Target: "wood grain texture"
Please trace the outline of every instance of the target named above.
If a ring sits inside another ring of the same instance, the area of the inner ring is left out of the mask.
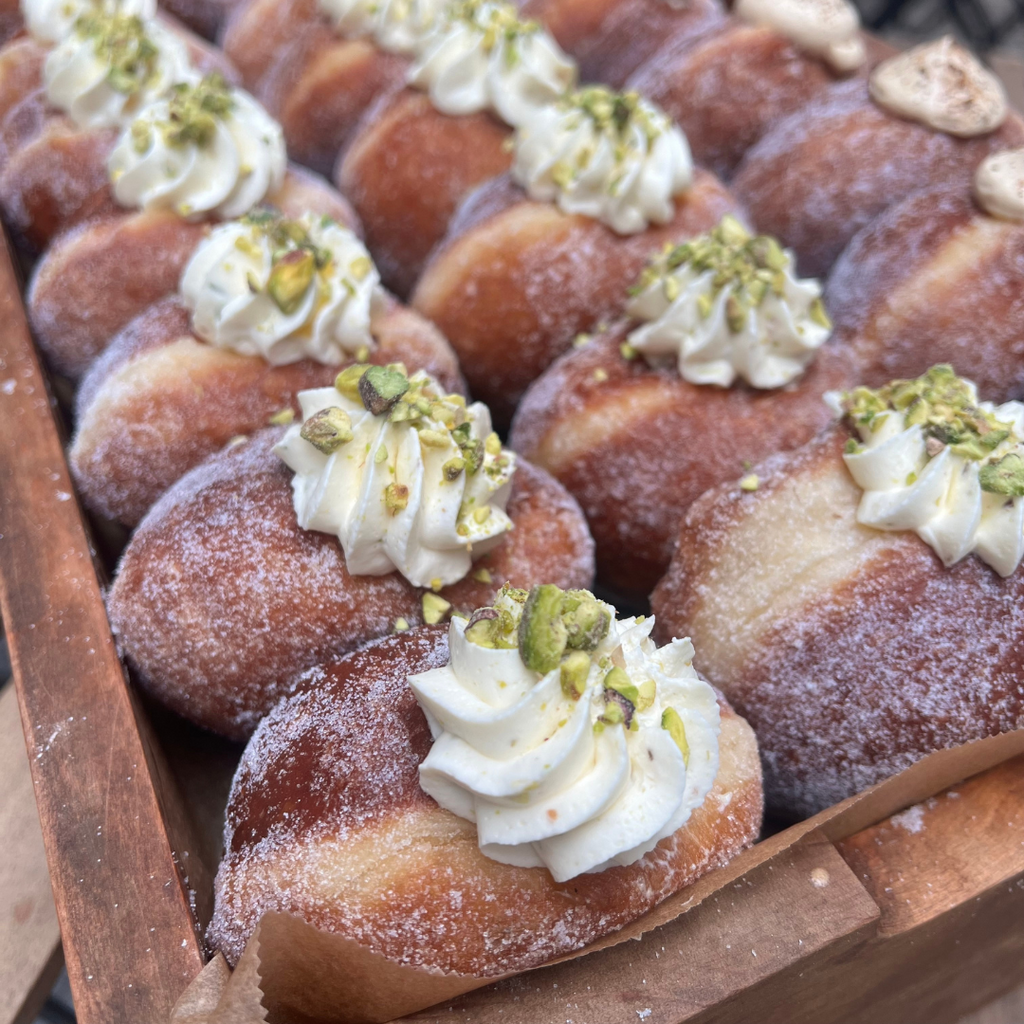
[[[63,961],[59,928],[51,891],[32,783],[24,747],[15,689],[0,682],[0,863],[0,1024],[20,1024],[34,1019],[54,982]]]
[[[0,608],[5,622],[56,905],[67,955],[68,972],[81,1024],[158,1021],[166,1017],[183,987],[202,967],[201,945],[195,930],[183,865],[191,845],[183,812],[125,680],[109,630],[95,569],[64,459],[52,406],[28,333],[15,275],[8,253],[0,253]]]

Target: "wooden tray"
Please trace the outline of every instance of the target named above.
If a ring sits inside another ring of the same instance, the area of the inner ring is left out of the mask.
[[[59,416],[31,343],[11,255],[0,251],[0,597],[72,989],[81,1024],[160,1024],[205,960],[201,929],[209,916],[217,821],[236,749],[224,746],[142,706],[118,660],[102,600],[103,569],[98,565],[64,460]],[[411,1018],[419,1021],[542,1022],[809,1021],[953,1021],[1024,979],[1024,757],[1017,757],[891,819],[832,842],[800,825],[768,840],[782,850],[798,832],[805,837],[768,863],[761,863],[684,915],[643,938],[495,985]]]

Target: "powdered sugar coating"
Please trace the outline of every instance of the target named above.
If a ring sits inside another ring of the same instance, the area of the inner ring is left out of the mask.
[[[661,636],[691,634],[698,654],[695,664],[717,682],[755,728],[760,740],[768,804],[785,814],[809,815],[900,771],[932,751],[1024,726],[1024,571],[1004,580],[974,556],[947,570],[930,548],[913,533],[881,533],[856,524],[859,495],[840,457],[850,431],[834,426],[799,452],[777,457],[756,470],[762,484],[752,496],[724,486],[711,491],[693,505],[683,525],[673,565],[651,599]]]
[[[961,140],[888,115],[870,101],[863,78],[829,87],[824,95],[777,124],[746,156],[732,181],[738,197],[745,202],[759,230],[772,235],[796,251],[801,275],[824,277],[851,237],[881,212],[918,189],[943,183],[969,186],[976,168],[989,152],[1024,145],[1024,122],[1012,112],[997,131],[977,139]]]
[[[313,670],[303,679],[302,689],[271,712],[251,739],[234,780],[225,829],[226,856],[216,878],[216,910],[207,936],[233,962],[262,914],[272,909],[293,913],[319,928],[337,932],[401,963],[486,976],[537,965],[625,924],[752,841],[759,827],[760,803],[756,749],[749,728],[723,706],[722,765],[715,788],[686,826],[633,866],[580,877],[557,887],[545,869],[511,868],[480,855],[473,826],[440,809],[419,787],[417,767],[431,744],[425,720],[406,683],[407,676],[447,662],[446,631],[427,627],[379,642],[335,664]]]
[[[108,598],[108,613],[121,649],[141,686],[188,719],[232,738],[245,738],[303,670],[391,632],[397,619],[419,622],[422,594],[396,573],[383,576],[349,576],[336,538],[298,528],[293,510],[288,469],[269,450],[282,431],[271,429],[218,453],[180,479],[148,512],[127,547]],[[593,546],[577,504],[542,470],[520,462],[507,510],[515,526],[498,547],[477,561],[474,569],[488,568],[490,583],[467,578],[441,592],[455,607],[472,609],[487,602],[506,579],[526,588],[542,579],[567,587],[588,587],[593,573]]]

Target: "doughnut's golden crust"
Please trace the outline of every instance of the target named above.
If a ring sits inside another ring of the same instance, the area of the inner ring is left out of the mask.
[[[723,7],[717,0],[694,0],[682,5],[672,5],[662,0],[528,0],[523,6],[523,14],[543,22],[565,51],[578,60],[581,82],[603,82],[620,89],[631,73],[653,54],[667,38],[690,40],[721,25],[724,21]]]
[[[622,323],[583,348],[564,355],[535,382],[525,396],[514,420],[511,441],[514,448],[558,478],[581,504],[596,543],[598,579],[621,592],[645,598],[669,566],[681,519],[689,505],[711,486],[744,476],[744,466],[805,443],[831,419],[821,395],[827,390],[852,386],[859,378],[843,351],[831,343],[819,352],[806,374],[784,389],[761,391],[738,384],[728,389],[690,384],[680,377],[675,367],[653,371],[642,358],[627,363],[618,350],[633,324]]]
[[[226,855],[216,879],[216,909],[207,937],[234,962],[263,912],[277,910],[292,913],[323,930],[342,934],[385,956],[407,964],[481,976],[526,969],[572,951],[623,926],[753,842],[760,826],[761,795],[756,743],[751,729],[723,701],[719,775],[709,796],[684,827],[635,864],[555,884],[545,869],[515,868],[489,860],[479,852],[474,826],[439,808],[419,787],[417,766],[430,748],[426,721],[405,681],[409,675],[447,662],[445,629],[425,627],[384,641],[306,676],[303,689],[271,712],[249,744],[234,780],[227,814]]]
[[[851,432],[834,426],[798,452],[777,456],[758,469],[761,485],[753,495],[725,485],[710,491],[693,505],[682,526],[673,564],[651,599],[661,637],[690,635],[697,651],[696,666],[716,682],[756,730],[761,747],[768,804],[783,813],[809,815],[899,771],[933,751],[1024,726],[1024,571],[1003,579],[973,555],[947,570],[929,547],[913,533],[874,531],[855,522],[860,493],[844,467],[841,451]]]
[[[164,491],[189,470],[237,436],[262,429],[274,413],[288,406],[298,413],[298,391],[332,384],[340,368],[306,360],[284,366],[272,366],[261,358],[241,355],[200,342],[190,332],[189,314],[175,297],[155,304],[128,325],[86,377],[78,396],[77,429],[68,457],[81,496],[90,510],[133,527]],[[424,369],[438,377],[448,390],[464,390],[454,354],[433,325],[391,300],[370,326],[377,344],[369,359],[380,364],[403,362],[411,370]]]
[[[526,388],[572,341],[576,334],[619,316],[626,302],[628,290],[651,254],[668,241],[681,241],[716,226],[724,213],[738,209],[732,195],[713,175],[697,170],[692,189],[677,200],[675,217],[667,226],[652,226],[637,235],[621,236],[594,219],[563,214],[554,204],[532,202],[504,176],[482,186],[460,208],[443,243],[435,250],[414,293],[412,304],[436,323],[457,352],[472,393],[489,405],[497,421],[507,423]]]
[[[141,685],[164,703],[199,724],[237,740],[248,735],[259,720],[291,687],[296,674],[391,632],[398,617],[414,624],[420,620],[421,592],[396,573],[384,576],[349,576],[336,538],[298,528],[292,505],[289,471],[270,450],[281,431],[269,429],[240,445],[225,449],[180,479],[147,514],[128,545],[108,599],[108,612],[121,648]],[[515,525],[499,546],[476,562],[491,572],[491,584],[467,578],[441,592],[459,609],[488,604],[505,579],[525,588],[545,580],[567,587],[588,587],[593,575],[593,544],[576,502],[545,472],[521,461],[507,510]]]
[[[336,179],[339,189],[350,198],[364,226],[367,243],[386,285],[402,296],[409,294],[435,244],[442,239],[456,207],[469,191],[482,182],[506,171],[512,158],[504,145],[511,132],[487,112],[454,117],[440,113],[425,94],[405,89],[386,100],[366,118],[339,165]]]
[[[177,290],[181,273],[207,226],[187,222],[170,212],[120,212],[71,228],[57,237],[37,265],[26,298],[35,339],[55,371],[77,380],[123,327],[150,304]],[[327,214],[343,223],[358,226],[349,204],[320,178],[305,169],[292,166],[281,189],[267,200],[293,218],[308,212]]]
[[[347,40],[338,36],[318,10],[316,0],[257,0],[235,14],[224,37],[225,51],[240,70],[244,80],[282,125],[292,158],[325,174],[331,174],[336,158],[366,110],[379,95],[402,87],[407,61],[364,40]]]
[[[864,78],[829,87],[826,94],[780,122],[745,157],[732,182],[738,197],[746,204],[759,230],[773,235],[797,252],[801,274],[824,277],[854,234],[890,206],[917,190],[941,184],[968,186],[976,167],[992,151],[1024,146],[1024,122],[1011,111],[1000,129],[986,136],[963,140],[887,114],[870,100]]]
[[[984,216],[963,187],[942,186],[915,194],[889,209],[855,237],[837,263],[829,280],[826,303],[838,326],[838,343],[851,349],[860,364],[863,382],[877,386],[894,378],[914,378],[936,363],[949,362],[978,385],[979,393],[996,402],[1024,396],[1024,224]]]

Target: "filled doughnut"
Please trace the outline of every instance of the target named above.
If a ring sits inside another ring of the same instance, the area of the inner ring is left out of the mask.
[[[861,387],[841,396],[844,418],[798,452],[776,456],[756,470],[760,484],[753,492],[724,484],[698,499],[684,519],[671,569],[651,597],[661,636],[691,635],[698,653],[696,663],[750,721],[760,740],[768,804],[784,814],[806,816],[865,789],[933,752],[1024,725],[1024,691],[1021,686],[1024,610],[1024,405],[978,403],[974,387],[940,365],[915,381],[899,381],[875,391]]]
[[[801,273],[824,277],[853,235],[890,206],[920,189],[944,184],[968,188],[978,166],[992,152],[1024,145],[1024,121],[1008,108],[1002,84],[972,56],[949,38],[917,47],[877,66],[868,80],[857,79],[829,87],[823,95],[776,125],[748,152],[731,183],[757,225],[796,251]]]
[[[690,504],[711,486],[740,476],[745,466],[807,442],[832,418],[822,399],[823,392],[853,384],[858,379],[847,352],[828,340],[830,327],[818,283],[794,278],[791,257],[769,238],[752,236],[731,216],[712,232],[656,257],[645,271],[626,308],[629,318],[560,358],[527,391],[513,423],[511,446],[560,480],[580,503],[595,540],[599,581],[643,601],[669,566],[681,520]]]
[[[233,783],[227,814],[226,854],[216,877],[216,907],[207,938],[234,963],[263,913],[283,911],[407,966],[486,977],[534,967],[620,928],[751,843],[759,831],[762,794],[753,732],[691,667],[693,652],[688,640],[657,649],[648,637],[652,622],[618,618],[587,593],[540,585],[528,593],[506,587],[491,607],[442,629],[424,626],[310,671],[295,694],[274,708],[249,743]],[[521,627],[560,600],[576,606],[554,622],[569,619],[576,632],[529,654],[541,626]],[[470,701],[509,717],[502,734],[489,721],[467,721]],[[596,607],[605,616],[593,636],[578,632],[582,617]],[[531,747],[510,761],[502,747],[510,734]],[[537,744],[550,732],[548,764],[534,764]],[[510,684],[498,698],[497,673]],[[537,780],[524,793],[523,777]],[[544,713],[534,707],[547,694]]]
[[[303,670],[423,619],[436,622],[446,611],[486,604],[505,580],[524,586],[549,578],[566,587],[588,586],[593,574],[593,545],[576,502],[548,475],[502,450],[482,404],[468,407],[420,374],[407,378],[394,369],[362,366],[342,372],[341,386],[300,393],[303,418],[284,435],[273,429],[226,448],[178,480],[145,516],[125,551],[108,600],[108,612],[122,651],[142,688],[200,725],[236,739],[246,737]],[[293,477],[282,458],[298,470]]]
[[[507,423],[526,387],[571,344],[574,337],[623,312],[628,286],[637,278],[651,252],[667,242],[678,243],[714,227],[724,214],[735,209],[733,197],[713,175],[692,168],[684,136],[660,112],[634,93],[620,94],[590,86],[549,107],[517,132],[512,173],[480,186],[460,207],[443,242],[434,252],[413,294],[412,305],[436,323],[456,350],[472,393],[489,403],[498,423]]]

